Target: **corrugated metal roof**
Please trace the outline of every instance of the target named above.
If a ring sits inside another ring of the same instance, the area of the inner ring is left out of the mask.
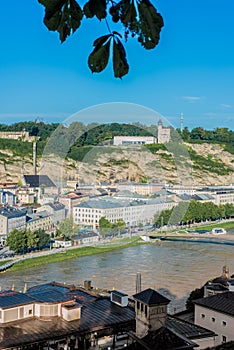
[[[134,310],[128,307],[123,308],[113,303],[107,299],[99,299],[95,301],[85,304],[81,309],[81,318],[82,319],[68,322],[59,317],[52,318],[49,323],[38,319],[33,319],[22,321],[18,324],[9,324],[1,325],[0,330],[0,349],[4,349],[12,347],[21,346],[24,344],[29,344],[36,343],[40,341],[44,341],[49,339],[60,338],[74,334],[79,335],[91,331],[102,329],[116,328],[121,327],[127,330],[129,328],[133,329],[135,322],[135,314]]]
[[[71,300],[75,300],[80,303],[83,304],[86,302],[92,301],[96,300],[96,296],[92,295],[89,293],[76,288],[66,287],[66,285],[62,286],[61,284],[53,283],[54,282],[42,285],[40,285],[36,286],[29,289],[27,293],[30,296],[34,298],[34,300],[41,302],[58,302]]]
[[[200,305],[216,311],[234,316],[234,292],[228,291],[204,298],[194,300],[194,304]]]
[[[211,337],[216,336],[214,332],[199,326],[174,317],[172,316],[168,316],[166,321],[166,325],[175,331],[180,334],[183,334],[186,338],[190,339],[201,338]]]
[[[0,295],[0,308],[4,309],[13,307],[27,304],[34,303],[35,301],[32,297],[26,294],[12,291],[9,291],[5,292],[1,292]]]

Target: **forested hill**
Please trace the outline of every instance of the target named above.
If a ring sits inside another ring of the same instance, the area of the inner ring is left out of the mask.
[[[157,124],[148,126],[138,122],[131,124],[120,124],[118,123],[102,124],[93,123],[86,125],[81,122],[74,122],[67,126],[57,123],[45,123],[41,121],[30,121],[28,122],[18,122],[10,125],[4,124],[0,124],[0,131],[21,131],[25,130],[29,132],[30,136],[38,136],[41,142],[47,141],[55,130],[59,130],[60,136],[72,140],[75,146],[94,145],[99,145],[111,139],[115,136],[121,135],[124,136],[157,136]],[[200,143],[204,142],[213,143],[221,143],[227,145],[231,148],[234,144],[234,131],[227,128],[216,128],[212,130],[206,130],[201,127],[194,128],[190,131],[186,126],[181,133],[180,129],[176,129],[176,133],[171,127],[172,137],[177,137],[176,134],[180,136],[185,142]]]

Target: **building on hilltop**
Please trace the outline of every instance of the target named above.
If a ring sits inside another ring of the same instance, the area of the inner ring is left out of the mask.
[[[24,141],[31,142],[32,142],[39,138],[34,136],[29,136],[29,132],[24,130],[22,131],[1,131],[0,134],[0,138],[7,139],[11,139]]]
[[[162,124],[161,118],[158,122],[158,136],[157,140],[159,144],[164,144],[169,142],[171,137],[171,132],[170,127],[163,127],[163,122]]]
[[[153,144],[157,143],[157,139],[155,137],[151,136],[114,136],[113,144],[116,146],[127,146],[131,145],[138,146],[148,144]]]
[[[163,122],[162,124],[161,118],[158,122],[158,133],[157,138],[153,136],[124,136],[118,135],[120,136],[114,136],[113,141],[113,145],[118,146],[138,146],[157,143],[164,144],[169,142],[171,138],[171,131],[170,127],[163,127]]]

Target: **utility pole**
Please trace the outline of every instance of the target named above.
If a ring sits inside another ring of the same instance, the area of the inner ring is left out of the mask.
[[[35,140],[33,143],[33,161],[34,175],[37,175],[37,169],[36,162],[37,154],[36,156],[37,148],[37,144]]]

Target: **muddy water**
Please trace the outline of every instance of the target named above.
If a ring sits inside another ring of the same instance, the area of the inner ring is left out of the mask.
[[[13,282],[17,290],[23,290],[24,283],[27,282],[29,286],[50,281],[55,281],[79,284],[83,284],[83,280],[91,280],[94,287],[111,289],[113,288],[121,290],[131,295],[135,293],[135,287],[136,273],[141,271],[142,285],[142,289],[150,287],[157,289],[162,288],[169,291],[178,298],[184,297],[189,291],[202,285],[210,278],[220,275],[224,264],[228,265],[231,273],[234,273],[234,246],[222,244],[187,242],[157,242],[147,245],[141,245],[98,255],[89,256],[47,265],[16,272],[9,272],[0,275],[0,286],[5,289],[10,289]],[[225,236],[216,238],[225,243]],[[234,236],[234,231],[228,233]]]

